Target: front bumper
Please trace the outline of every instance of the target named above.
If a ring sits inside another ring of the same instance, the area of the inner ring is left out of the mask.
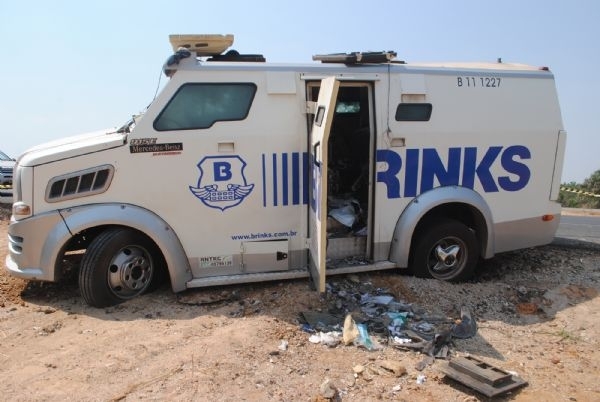
[[[6,268],[10,275],[30,280],[57,281],[56,263],[62,247],[71,236],[69,231],[58,211],[37,215],[18,221],[12,220],[8,228],[8,248],[9,252],[5,262]]]

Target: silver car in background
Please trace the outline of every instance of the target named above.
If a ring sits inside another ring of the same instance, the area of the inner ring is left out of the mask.
[[[0,150],[0,203],[12,203],[13,199],[13,189],[12,185],[13,179],[13,171],[15,164],[15,160],[4,153]]]

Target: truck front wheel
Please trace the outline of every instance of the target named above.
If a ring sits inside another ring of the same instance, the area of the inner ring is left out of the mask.
[[[471,277],[476,267],[479,256],[478,242],[474,231],[459,221],[448,219],[443,219],[424,228],[417,236],[411,257],[410,268],[415,275],[421,277],[431,277],[442,280],[454,282],[463,281]]]
[[[159,259],[154,244],[146,237],[132,230],[123,228],[113,228],[105,231],[100,234],[92,241],[87,249],[81,262],[79,276],[79,285],[82,296],[89,305],[96,307],[105,307],[114,305],[133,298],[142,294],[148,289],[157,270],[157,263]]]

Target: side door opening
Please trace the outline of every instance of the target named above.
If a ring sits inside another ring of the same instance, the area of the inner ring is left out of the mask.
[[[326,188],[325,193],[319,194],[325,210],[320,212],[324,221],[323,246],[328,273],[344,267],[368,264],[372,258],[373,187],[374,163],[374,138],[373,85],[365,82],[340,82],[336,99],[331,101],[335,106],[332,114],[328,116],[331,122],[327,144],[321,151],[327,150],[327,166],[320,168],[321,182],[326,170]],[[307,86],[307,101],[317,101],[314,121],[318,122],[322,104],[321,93],[324,86],[318,82],[309,82]],[[314,238],[313,232],[309,232],[311,242]],[[313,138],[310,145],[314,144]]]

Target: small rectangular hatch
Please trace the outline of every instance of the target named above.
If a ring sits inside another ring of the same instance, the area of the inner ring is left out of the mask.
[[[288,257],[289,249],[289,239],[277,239],[279,240],[259,241],[246,241],[242,243],[242,253],[243,271],[246,273],[252,273],[274,271],[281,271],[289,269],[289,261]]]

